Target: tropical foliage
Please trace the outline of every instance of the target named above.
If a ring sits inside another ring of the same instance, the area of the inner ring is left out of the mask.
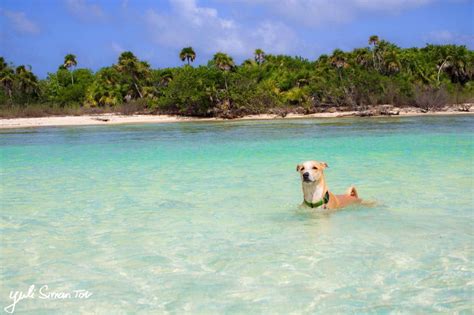
[[[261,49],[256,49],[253,56],[237,65],[229,55],[219,51],[206,65],[191,67],[196,55],[192,47],[182,48],[178,58],[187,64],[181,68],[152,69],[146,61],[141,60],[131,52],[122,52],[115,64],[100,69],[94,73],[90,70],[76,67],[81,62],[72,54],[68,54],[56,72],[48,74],[45,79],[39,80],[28,65],[15,67],[0,56],[0,107],[23,106],[30,104],[41,104],[45,106],[80,106],[84,108],[114,108],[130,103],[139,102],[150,112],[203,116],[235,117],[247,114],[270,112],[280,110],[308,112],[323,111],[330,107],[361,108],[367,105],[387,104],[424,106],[429,108],[430,97],[453,103],[474,101],[474,51],[458,45],[428,45],[422,48],[401,48],[374,35],[369,38],[368,46],[350,51],[335,50],[329,55],[322,55],[316,60],[311,61],[300,57],[267,54]]]
[[[188,65],[190,65],[190,62],[194,62],[195,58],[196,58],[196,54],[193,49],[192,47],[187,47],[182,49],[179,55],[179,58],[183,61],[185,61],[186,60]]]
[[[62,66],[64,68],[69,70],[72,67],[76,67],[77,65],[76,56],[72,54],[68,54],[65,56],[64,63]],[[71,83],[74,84],[74,79],[72,71],[71,74]]]

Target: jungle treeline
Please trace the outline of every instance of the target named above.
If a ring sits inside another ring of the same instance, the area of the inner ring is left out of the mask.
[[[96,72],[80,67],[80,62],[73,53],[66,55],[55,72],[49,73],[45,79],[39,80],[30,67],[23,65],[15,66],[0,56],[0,115],[4,117],[13,116],[39,116],[59,114],[77,114],[114,111],[129,114],[137,112],[232,118],[250,114],[288,112],[312,113],[326,110],[332,107],[350,109],[361,109],[368,105],[389,104],[397,106],[417,106],[429,110],[447,104],[472,102],[474,98],[474,51],[459,45],[427,45],[422,48],[403,48],[374,36],[370,36],[367,47],[345,52],[336,48],[330,55],[321,55],[316,61],[298,57],[268,54],[257,48],[255,54],[238,66],[228,54],[218,52],[206,65],[192,66],[198,57],[192,47],[183,48],[177,57],[183,61],[183,66],[171,68],[153,69],[148,62],[141,60],[131,52],[122,52],[115,64],[100,69]]]

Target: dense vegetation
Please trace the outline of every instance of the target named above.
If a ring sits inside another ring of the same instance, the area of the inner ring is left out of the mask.
[[[278,113],[292,111],[307,113],[325,110],[329,107],[343,107],[347,109],[361,109],[368,105],[384,104],[421,106],[427,109],[449,103],[460,103],[472,101],[474,97],[474,52],[464,46],[448,45],[428,45],[423,48],[403,49],[376,36],[370,36],[367,47],[347,52],[337,49],[330,55],[321,55],[317,60],[312,61],[299,57],[266,54],[260,49],[255,50],[253,58],[245,60],[241,65],[236,65],[231,57],[224,53],[216,53],[207,65],[195,67],[191,65],[197,56],[192,47],[183,48],[178,57],[186,64],[182,67],[159,69],[152,69],[146,61],[141,61],[131,52],[125,52],[120,55],[116,64],[102,68],[95,73],[88,69],[77,68],[78,61],[74,55],[68,54],[56,72],[48,74],[47,78],[39,80],[29,67],[21,65],[15,68],[0,56],[0,115],[5,116],[30,116],[66,113],[79,114],[86,112],[117,111],[128,113],[136,111],[201,116],[236,117],[247,114],[270,112]]]

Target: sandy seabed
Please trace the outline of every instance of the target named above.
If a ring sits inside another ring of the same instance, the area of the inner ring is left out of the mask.
[[[130,115],[108,114],[102,114],[100,115],[68,116],[56,116],[32,118],[24,118],[0,119],[0,129],[22,128],[41,127],[66,126],[103,125],[130,124],[153,123],[199,122],[200,121],[224,121],[228,119],[214,118],[204,118],[180,116],[162,115]],[[354,117],[358,113],[352,110],[347,112],[319,113],[305,115],[301,114],[289,114],[283,118],[281,116],[269,114],[250,115],[232,120],[262,120],[281,119],[304,118],[324,118],[347,117]],[[424,113],[408,111],[406,112],[402,111],[397,115],[391,117],[410,116],[449,115],[473,114],[474,112],[448,111],[430,112]]]

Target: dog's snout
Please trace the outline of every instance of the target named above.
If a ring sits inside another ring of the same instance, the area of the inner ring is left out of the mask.
[[[303,172],[303,177],[306,178],[310,177],[309,176],[309,172],[305,172],[304,174]]]

